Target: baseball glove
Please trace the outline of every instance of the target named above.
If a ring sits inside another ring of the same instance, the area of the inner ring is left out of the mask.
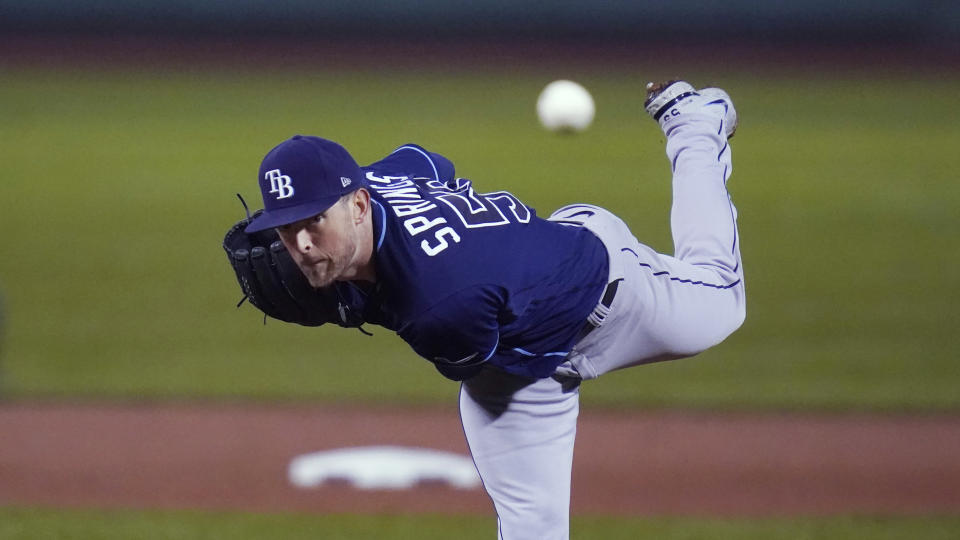
[[[318,326],[330,322],[346,327],[360,327],[363,323],[362,306],[356,305],[356,294],[341,294],[336,284],[318,289],[312,287],[297,266],[273,229],[248,234],[243,230],[258,213],[239,221],[228,230],[223,241],[223,246],[244,295],[238,306],[246,299],[266,315],[279,320],[307,326]]]

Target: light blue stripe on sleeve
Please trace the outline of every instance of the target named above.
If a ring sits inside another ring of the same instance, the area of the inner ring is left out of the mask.
[[[534,357],[539,355],[520,348],[513,348],[512,350],[526,356]],[[569,352],[551,352],[545,353],[538,356],[565,356],[569,354]]]
[[[497,340],[494,346],[484,359],[484,363],[485,362],[491,358],[495,353],[499,345],[499,333],[497,336]]]
[[[434,179],[439,181],[439,174],[435,164],[430,156],[425,152],[419,148],[412,146],[402,146],[397,148],[393,153],[406,149],[413,150],[419,153],[425,157],[430,164],[433,170],[434,174]]]

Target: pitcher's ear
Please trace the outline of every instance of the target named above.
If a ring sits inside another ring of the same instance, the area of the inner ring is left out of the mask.
[[[354,220],[357,223],[362,222],[370,211],[371,205],[371,198],[369,193],[366,189],[361,187],[356,190],[352,193],[351,204],[351,208],[353,212]]]

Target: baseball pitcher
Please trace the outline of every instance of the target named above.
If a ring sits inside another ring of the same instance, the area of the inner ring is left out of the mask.
[[[720,342],[741,325],[746,311],[736,212],[726,188],[732,168],[729,140],[737,126],[737,114],[726,92],[713,88],[697,90],[684,81],[648,85],[645,108],[664,130],[673,186],[671,222],[675,255],[660,254],[636,240],[625,223],[604,208],[586,204],[567,205],[545,219],[508,191],[489,191],[455,175],[451,160],[414,144],[404,144],[380,160],[361,168],[342,146],[322,138],[297,135],[271,149],[262,161],[258,179],[265,209],[231,227],[223,243],[246,298],[271,318],[311,326],[333,323],[350,328],[372,323],[392,330],[445,377],[461,382],[460,413],[471,454],[498,516],[500,539],[568,539],[571,472],[580,383],[619,368],[694,355]]]

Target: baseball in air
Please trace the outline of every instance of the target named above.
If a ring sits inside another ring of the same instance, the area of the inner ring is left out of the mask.
[[[595,112],[595,106],[592,96],[584,87],[577,83],[569,80],[557,80],[548,84],[539,95],[537,102],[537,114],[542,125],[548,130],[562,132],[577,132],[586,129],[592,122]]]

